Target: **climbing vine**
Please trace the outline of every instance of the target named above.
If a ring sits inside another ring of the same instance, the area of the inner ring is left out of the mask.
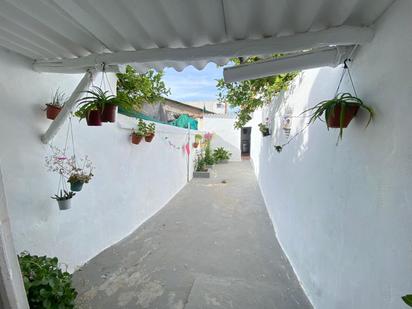
[[[287,89],[290,83],[296,76],[298,72],[291,72],[289,73],[283,74],[257,79],[231,83],[227,83],[222,79],[217,80],[218,100],[223,103],[228,103],[233,108],[238,109],[237,114],[237,119],[235,123],[235,128],[242,128],[252,117],[252,113],[257,109],[271,102],[272,98],[281,91]],[[236,65],[248,63],[253,63],[262,60],[262,58],[256,57],[250,57],[246,59],[242,58],[234,58],[230,60]],[[273,58],[279,57],[281,55],[273,55]]]

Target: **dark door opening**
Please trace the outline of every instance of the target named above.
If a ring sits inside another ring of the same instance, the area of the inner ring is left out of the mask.
[[[251,135],[251,127],[245,127],[241,129],[241,152],[242,160],[248,160],[250,159],[250,155]]]

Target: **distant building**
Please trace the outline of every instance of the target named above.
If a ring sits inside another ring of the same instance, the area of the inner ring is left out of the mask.
[[[165,97],[163,101],[155,104],[145,104],[140,112],[155,119],[160,121],[167,122],[177,119],[180,115],[185,114],[195,119],[202,119],[205,114],[214,114],[216,113],[205,105],[206,109],[204,111],[203,105],[199,106],[196,106],[189,103],[185,103],[174,100]]]
[[[217,100],[206,100],[204,101],[199,101],[185,102],[185,104],[199,108],[207,108],[205,109],[212,112],[215,114],[226,114],[227,112],[227,108],[226,104],[222,103]]]

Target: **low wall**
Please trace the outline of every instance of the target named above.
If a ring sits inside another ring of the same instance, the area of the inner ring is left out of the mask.
[[[411,81],[412,63],[410,55],[412,48],[412,20],[410,16],[412,1],[398,0],[378,21],[374,40],[358,50],[352,66],[352,74],[359,97],[376,110],[376,119],[366,130],[367,115],[361,111],[344,132],[343,139],[336,147],[338,130],[327,130],[325,124],[319,121],[299,136],[278,154],[273,147],[288,140],[281,127],[282,117],[290,113],[295,116],[292,120],[291,136],[305,125],[309,119],[300,117],[301,112],[321,101],[333,97],[339,80],[342,68],[333,69],[327,68],[308,70],[299,75],[291,89],[276,100],[269,109],[255,114],[252,133],[252,157],[259,183],[280,242],[315,308],[320,309],[376,308],[389,309],[406,308],[400,297],[412,292],[412,252],[411,247],[412,189],[411,185],[412,167],[412,124]],[[274,135],[262,139],[256,127],[268,114],[272,125]],[[346,78],[342,90],[352,90]]]
[[[72,270],[130,233],[164,206],[187,183],[187,160],[184,150],[180,148],[186,142],[186,130],[165,125],[157,124],[158,133],[151,144],[143,142],[139,145],[132,145],[129,140],[130,129],[137,121],[120,115],[116,124],[105,124],[101,127],[87,127],[85,123],[73,120],[77,155],[88,155],[96,167],[94,178],[74,197],[72,209],[67,211],[59,211],[56,202],[49,197],[57,190],[57,176],[47,172],[44,163],[44,158],[49,152],[49,146],[40,143],[40,136],[52,122],[46,119],[42,106],[50,100],[51,92],[58,87],[69,95],[82,77],[78,75],[69,75],[38,73],[31,70],[31,62],[22,57],[0,50],[0,90],[2,94],[0,120],[0,157],[14,241],[17,251],[27,250],[34,254],[56,256]],[[64,127],[54,139],[53,144],[63,146],[67,127]],[[114,75],[110,77],[114,89]],[[190,168],[194,165],[191,157]]]
[[[232,154],[230,161],[241,161],[240,138],[241,134],[240,130],[234,128],[235,118],[231,116],[221,115],[205,115],[203,122],[203,130],[207,132],[213,132],[214,134],[211,144],[212,148],[222,147],[231,152]]]

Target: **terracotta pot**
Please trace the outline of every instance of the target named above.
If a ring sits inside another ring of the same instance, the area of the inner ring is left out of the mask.
[[[199,143],[195,142],[191,145],[195,148],[197,148],[199,145]]]
[[[145,141],[150,143],[153,139],[155,135],[154,134],[150,134],[145,136]]]
[[[91,110],[87,116],[86,118],[88,127],[89,126],[100,126],[102,125],[101,120],[101,114],[100,110]]]
[[[135,134],[137,133],[132,133],[131,135],[132,143],[135,144],[139,144],[141,141],[143,137],[143,136]]]
[[[329,128],[340,128],[340,121],[341,105],[339,104],[334,107],[330,113],[327,120],[327,124]],[[342,128],[346,128],[349,124],[350,122],[355,116],[359,108],[359,105],[346,105],[343,120]]]
[[[104,122],[111,122],[111,123],[115,122],[116,118],[116,108],[117,106],[113,104],[105,104],[103,109],[101,113],[101,121]]]
[[[57,116],[61,110],[63,108],[51,105],[47,105],[46,114],[47,114],[47,118],[51,120],[54,120]]]

